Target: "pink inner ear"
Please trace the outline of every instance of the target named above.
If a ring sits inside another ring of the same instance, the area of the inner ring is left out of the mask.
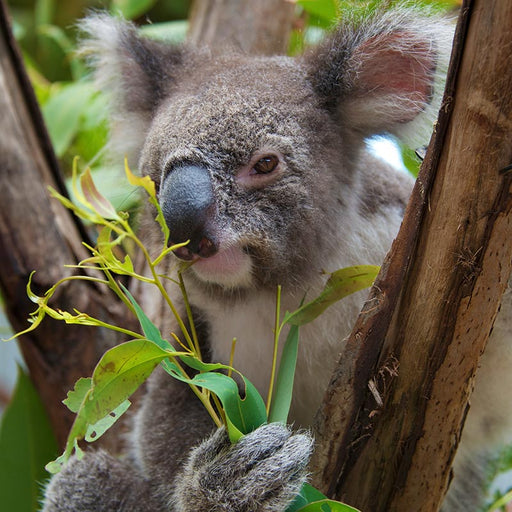
[[[385,95],[389,94],[398,96],[397,101],[401,99],[418,102],[418,111],[431,100],[433,75],[436,67],[436,57],[434,49],[426,41],[421,41],[412,34],[407,32],[395,32],[391,34],[384,34],[373,37],[360,46],[356,53],[355,58],[361,61],[356,80],[359,91],[366,93],[370,92]]]

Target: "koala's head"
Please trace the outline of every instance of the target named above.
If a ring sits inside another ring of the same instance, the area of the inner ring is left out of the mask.
[[[329,254],[343,243],[344,223],[353,218],[350,213],[358,159],[367,136],[383,132],[396,132],[429,106],[439,54],[435,39],[436,25],[401,12],[338,28],[325,42],[302,58],[255,57],[233,53],[218,55],[209,50],[158,43],[140,37],[133,25],[103,16],[88,18],[84,26],[90,37],[85,47],[93,54],[100,86],[112,92],[113,116],[113,136],[126,152],[137,157],[141,172],[150,175],[158,186],[159,200],[174,243],[190,241],[174,253],[179,259],[196,261],[191,270],[194,281],[212,289],[246,289],[300,283],[312,273],[319,272]]]

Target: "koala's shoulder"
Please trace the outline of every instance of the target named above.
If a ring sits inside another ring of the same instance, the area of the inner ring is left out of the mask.
[[[370,217],[376,214],[382,213],[391,209],[398,210],[403,213],[407,204],[414,182],[414,178],[406,171],[397,169],[380,158],[366,152],[361,158],[359,164],[361,180],[360,185],[360,213],[366,217]]]

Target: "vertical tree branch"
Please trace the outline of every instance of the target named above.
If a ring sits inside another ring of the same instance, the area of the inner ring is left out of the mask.
[[[0,187],[2,191],[2,206],[0,210],[0,285],[5,298],[7,315],[15,331],[21,331],[28,327],[27,317],[37,307],[27,298],[26,287],[30,273],[35,270],[32,290],[41,295],[61,278],[72,272],[63,265],[77,263],[87,255],[81,243],[87,236],[78,221],[63,207],[49,196],[46,187],[51,186],[66,194],[51,145],[19,52],[11,33],[5,3],[0,0],[0,133]],[[61,402],[78,377],[89,375],[100,354],[117,339],[110,333],[83,329],[48,319],[38,329],[20,340],[20,347],[34,383],[43,400],[60,443],[65,441],[73,416],[62,406]],[[108,295],[85,283],[75,283],[62,289],[57,300],[61,308],[77,308],[108,319],[117,312],[117,303]]]
[[[286,52],[293,20],[295,6],[293,2],[285,0],[212,0],[196,0],[191,13],[190,21],[189,40],[198,45],[207,45],[213,48],[220,49],[227,47],[233,47],[247,53],[262,55],[282,54]]]
[[[512,5],[506,0],[464,2],[448,85],[438,125],[407,210],[403,225],[342,354],[318,417],[318,448],[314,462],[318,484],[331,494],[364,510],[379,511],[409,511],[412,503],[421,503],[421,510],[438,510],[447,486],[451,464],[467,409],[468,400],[480,355],[485,346],[510,275],[512,260],[511,176],[499,172],[512,162],[512,55],[510,48],[509,28],[512,23]],[[380,407],[374,398],[377,391],[384,404]]]

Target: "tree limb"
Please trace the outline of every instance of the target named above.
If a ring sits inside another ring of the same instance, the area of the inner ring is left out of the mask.
[[[412,503],[422,503],[422,510],[438,510],[448,483],[451,464],[460,435],[479,358],[484,349],[510,275],[512,258],[511,175],[499,172],[512,162],[512,55],[510,51],[508,27],[512,25],[512,5],[506,0],[464,2],[457,32],[447,90],[434,136],[408,206],[401,230],[348,340],[318,416],[318,447],[314,460],[316,483],[330,494],[364,510],[379,511],[409,511]]]

